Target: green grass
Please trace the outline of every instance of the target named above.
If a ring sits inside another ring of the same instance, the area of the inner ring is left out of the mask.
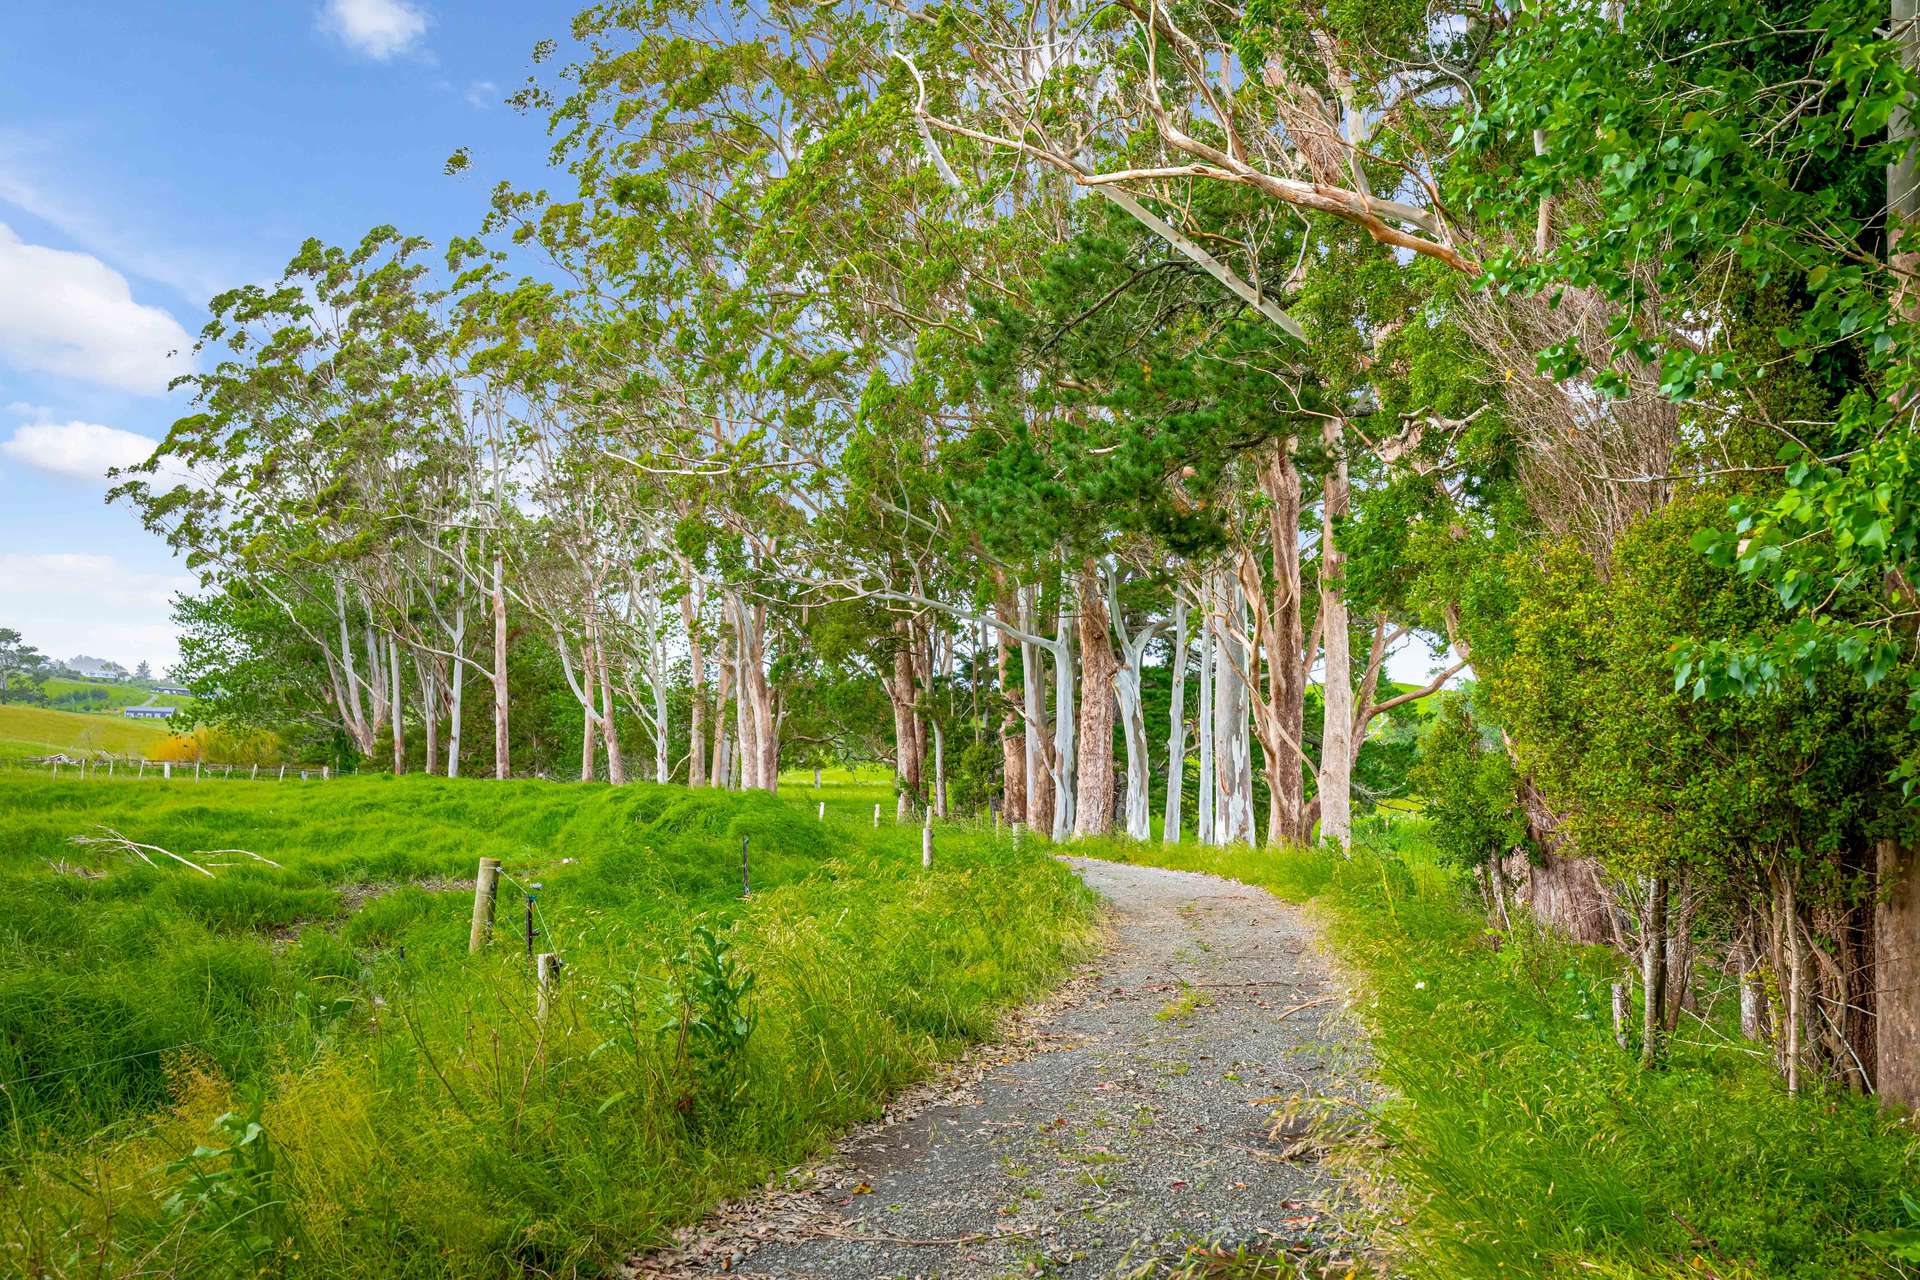
[[[871,827],[869,788],[839,788],[819,823],[810,787],[779,799],[653,787],[384,777],[248,787],[0,776],[0,1224],[0,1273],[55,1277],[107,1275],[496,1276],[601,1274],[630,1250],[656,1243],[712,1203],[799,1161],[961,1045],[991,1033],[1001,1010],[1046,988],[1091,935],[1090,897],[1045,854],[957,827],[943,831],[933,872],[921,871],[917,828]],[[752,1032],[734,1045],[724,981],[699,965],[699,926],[712,930],[752,982]],[[482,854],[506,864],[495,944],[468,957],[469,877]],[[527,886],[537,882],[540,943],[567,963],[543,1025],[519,931]],[[101,826],[217,866],[211,879],[163,858],[159,867],[68,839]],[[740,899],[740,839],[748,840],[754,893]],[[234,848],[273,858],[280,868],[199,850]]]
[[[1457,1278],[1531,1276],[1805,1278],[1920,1275],[1920,1265],[1893,1257],[1896,1241],[1914,1225],[1900,1197],[1920,1191],[1920,1149],[1910,1128],[1869,1100],[1827,1091],[1791,1099],[1768,1065],[1718,1028],[1683,1029],[1666,1071],[1644,1072],[1611,1039],[1608,987],[1619,975],[1619,960],[1603,949],[1568,945],[1522,925],[1507,937],[1491,934],[1462,882],[1427,855],[1418,820],[1402,820],[1349,860],[1321,850],[1225,850],[1101,843],[1098,856],[1221,874],[1314,906],[1340,964],[1358,980],[1377,1078],[1387,1088],[1376,1126],[1388,1144],[1383,1168],[1396,1192],[1384,1210],[1397,1267],[1412,1275]]]
[[[116,714],[92,714],[13,704],[0,704],[0,758],[15,758],[69,752],[141,753],[155,748],[169,736],[169,730],[155,722],[132,720]]]

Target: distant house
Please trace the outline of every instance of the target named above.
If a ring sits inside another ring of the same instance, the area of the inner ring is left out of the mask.
[[[98,680],[119,681],[130,679],[130,673],[119,664],[85,655],[78,655],[62,664],[65,669],[82,678]]]
[[[175,713],[175,708],[168,706],[138,706],[123,708],[123,716],[136,719],[163,720],[171,718]]]
[[[187,697],[191,696],[191,689],[173,684],[156,685],[154,691],[159,694]]]

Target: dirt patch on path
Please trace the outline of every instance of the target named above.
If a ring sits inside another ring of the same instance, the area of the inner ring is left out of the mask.
[[[1112,946],[1057,1000],[1034,1011],[1011,1045],[985,1049],[967,1066],[843,1144],[830,1163],[798,1172],[797,1186],[727,1206],[670,1252],[636,1260],[629,1274],[645,1277],[732,1275],[790,1280],[874,1280],[879,1277],[975,1278],[1038,1275],[1081,1278],[1170,1274],[1208,1253],[1309,1260],[1343,1256],[1346,1244],[1310,1118],[1338,1095],[1355,1059],[1355,1039],[1304,916],[1264,891],[1209,876],[1081,859],[1065,859],[1108,903]],[[1194,1274],[1255,1274],[1198,1268]]]

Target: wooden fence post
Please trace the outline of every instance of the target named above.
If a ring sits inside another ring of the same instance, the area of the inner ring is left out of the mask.
[[[922,862],[923,868],[930,868],[933,864],[933,831],[930,821],[922,830]]]
[[[479,952],[490,940],[494,915],[498,879],[501,865],[499,859],[483,857],[479,863],[470,929],[469,948],[470,954]]]
[[[1629,987],[1623,983],[1614,983],[1611,987],[1611,1003],[1614,1037],[1620,1048],[1627,1049],[1629,1041],[1628,1023],[1629,1011]]]
[[[283,763],[279,768],[277,780],[284,781],[285,775],[286,767]]]
[[[875,803],[873,810],[873,826],[876,830],[879,825],[881,807],[879,803]]]
[[[750,897],[749,861],[748,859],[749,837],[743,833],[741,849],[741,861],[743,892],[743,898]]]
[[[330,765],[323,765],[321,772],[322,780],[330,780]]]
[[[257,762],[252,765],[249,777],[249,781],[257,780],[258,766]]]
[[[143,756],[140,762],[137,778],[142,779],[144,778],[144,773],[147,763]]]
[[[196,782],[200,780],[201,768],[201,764],[199,760],[194,761],[194,779]]]
[[[163,772],[163,780],[170,780],[171,776],[171,762],[162,762]]]
[[[820,801],[817,806],[817,820],[824,823],[824,801]]]
[[[537,1017],[542,1023],[547,1019],[550,1009],[551,989],[560,967],[560,959],[556,953],[542,953],[537,956],[536,966],[538,990]]]

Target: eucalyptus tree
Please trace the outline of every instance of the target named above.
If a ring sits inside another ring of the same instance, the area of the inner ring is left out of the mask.
[[[350,251],[307,241],[276,285],[239,287],[215,298],[198,350],[225,353],[215,364],[181,379],[192,391],[194,411],[176,422],[156,452],[112,493],[135,506],[147,527],[166,538],[211,589],[235,582],[278,605],[287,622],[323,656],[338,721],[362,754],[373,754],[380,731],[397,716],[398,649],[390,642],[384,654],[375,631],[394,621],[376,606],[367,584],[387,573],[377,478],[380,467],[421,423],[394,420],[419,408],[412,381],[421,356],[409,321],[426,301],[421,241],[378,227]]]

